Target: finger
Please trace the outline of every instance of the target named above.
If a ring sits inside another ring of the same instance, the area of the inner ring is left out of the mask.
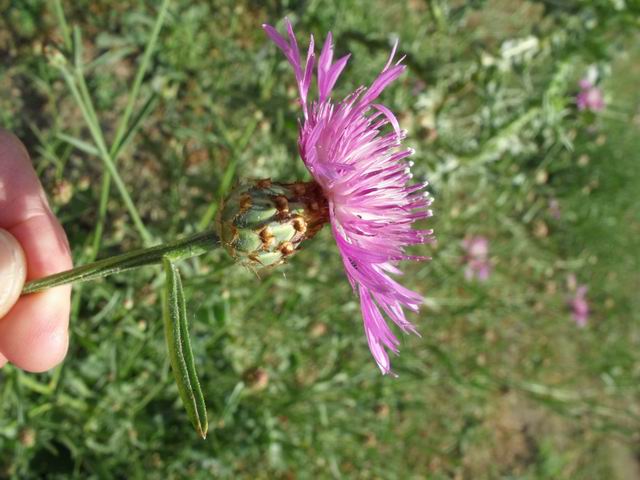
[[[68,324],[70,308],[70,286],[66,285],[22,297],[6,316],[0,319],[0,351],[12,363],[28,371],[45,371],[60,363],[66,354],[68,343]],[[10,230],[23,247],[27,258],[27,279],[38,278],[71,268],[71,262],[63,242],[58,242],[58,233],[51,215],[44,213],[17,225]]]
[[[4,356],[13,364],[27,371],[36,372],[45,371],[54,367],[64,359],[68,348],[68,319],[70,308],[68,297],[71,289],[67,286],[63,286],[26,296],[17,303],[5,318],[0,321],[0,348]]]
[[[49,208],[44,194],[24,147],[14,136],[0,130],[0,227],[7,229],[21,244],[27,258],[27,279],[34,279],[71,268],[70,252],[64,231]],[[70,286],[63,286],[21,298],[5,317],[0,319],[0,351],[9,361],[26,370],[33,371],[42,371],[53,367],[63,359],[68,345],[68,325],[70,305]]]
[[[0,318],[4,316],[13,306],[19,297],[25,281],[27,269],[25,256],[22,248],[17,240],[6,230],[0,228]]]
[[[30,279],[56,272],[70,266],[70,251],[67,239],[63,229],[51,211],[44,192],[24,146],[15,136],[0,129],[0,228],[4,228],[12,232],[22,226],[27,233],[47,234],[46,243],[54,249],[49,255],[48,249],[30,251],[22,244],[29,262],[40,265],[35,270],[31,271],[31,264],[28,274]],[[35,232],[28,226],[35,220],[36,227],[42,231]],[[40,221],[40,217],[45,217],[45,222]],[[53,253],[59,254],[54,257]]]

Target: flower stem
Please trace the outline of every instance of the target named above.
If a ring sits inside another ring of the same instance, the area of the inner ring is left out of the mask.
[[[173,262],[201,255],[220,246],[218,237],[214,231],[204,231],[182,239],[148,248],[141,249],[104,259],[66,271],[28,282],[23,289],[22,294],[28,294],[65,284],[86,281],[99,278],[144,266],[162,263],[163,258],[170,258]]]

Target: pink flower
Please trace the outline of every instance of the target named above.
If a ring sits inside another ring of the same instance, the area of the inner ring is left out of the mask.
[[[391,373],[388,350],[398,354],[399,341],[390,328],[383,313],[405,332],[417,333],[414,326],[407,320],[404,309],[417,311],[423,299],[419,294],[404,287],[390,276],[402,274],[397,265],[400,260],[423,260],[427,258],[409,255],[404,250],[408,246],[432,241],[432,230],[417,230],[412,228],[414,222],[431,216],[431,199],[424,191],[427,183],[411,184],[410,162],[405,159],[414,153],[412,149],[402,147],[401,141],[407,133],[401,130],[394,114],[385,106],[374,102],[385,88],[402,74],[405,68],[399,61],[393,63],[397,42],[385,66],[369,87],[360,87],[341,101],[332,101],[331,92],[351,55],[346,55],[334,62],[331,32],[327,37],[317,60],[312,36],[303,66],[291,22],[285,20],[289,38],[284,38],[270,25],[262,25],[267,34],[282,51],[293,68],[303,113],[298,141],[301,158],[327,197],[332,231],[342,258],[347,277],[360,299],[366,337],[373,356],[383,374]],[[312,101],[307,98],[316,66],[318,98]]]
[[[465,278],[470,281],[476,278],[480,281],[486,281],[490,275],[491,267],[488,256],[489,243],[487,238],[483,236],[472,236],[464,239],[462,243],[466,251],[464,259],[466,263],[465,274]]]
[[[569,300],[569,304],[572,310],[572,315],[574,320],[578,327],[582,328],[586,326],[589,318],[589,308],[586,296],[588,287],[584,285],[580,285],[576,288],[574,297]]]
[[[575,99],[579,110],[589,110],[593,112],[599,112],[603,110],[605,106],[604,98],[602,90],[596,86],[588,79],[585,78],[579,81],[580,91]]]

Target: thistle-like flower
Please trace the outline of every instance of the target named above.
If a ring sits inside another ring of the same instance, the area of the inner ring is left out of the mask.
[[[578,327],[583,328],[587,325],[589,318],[590,311],[588,301],[586,295],[589,288],[585,285],[578,284],[575,274],[570,274],[567,278],[567,283],[569,290],[573,292],[573,296],[568,300],[568,304],[571,309],[573,319]]]
[[[383,313],[404,331],[416,333],[415,327],[407,320],[404,309],[417,311],[423,300],[421,295],[402,286],[391,275],[402,274],[397,265],[400,260],[423,260],[427,258],[406,254],[405,247],[432,241],[432,230],[412,229],[414,222],[431,216],[431,199],[425,191],[426,183],[411,184],[410,162],[406,160],[415,151],[400,145],[407,132],[401,130],[394,114],[384,105],[374,103],[383,90],[406,70],[400,59],[394,63],[397,42],[381,72],[368,88],[360,87],[341,101],[331,100],[331,93],[350,56],[346,55],[334,62],[332,36],[328,34],[317,61],[312,36],[305,63],[301,61],[299,49],[291,23],[286,19],[288,38],[284,38],[270,25],[262,25],[267,34],[283,53],[293,68],[297,84],[303,115],[300,125],[298,144],[301,157],[314,179],[321,188],[327,203],[332,232],[342,257],[347,277],[360,300],[367,340],[373,356],[383,374],[391,373],[388,350],[397,353],[399,342],[384,318]],[[308,98],[315,66],[316,71],[318,98],[311,102]]]
[[[576,97],[577,106],[580,111],[587,110],[594,112],[601,112],[605,107],[604,95],[601,89],[597,86],[588,78],[583,78],[579,83],[580,90]]]
[[[489,242],[487,238],[483,236],[478,235],[465,238],[462,243],[463,247],[466,251],[464,259],[466,264],[464,275],[469,282],[475,278],[483,283],[488,279],[491,272],[491,265],[489,259]]]
[[[584,285],[579,285],[576,290],[575,295],[570,301],[570,304],[574,321],[578,327],[582,328],[586,326],[589,318],[589,307],[586,296],[588,287]]]

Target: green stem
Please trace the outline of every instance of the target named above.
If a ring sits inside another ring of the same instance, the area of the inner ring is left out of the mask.
[[[138,96],[145,75],[148,69],[152,54],[155,49],[156,44],[168,10],[169,0],[164,0],[161,6],[141,60],[140,66],[136,73],[131,91],[123,114],[120,119],[112,145],[111,153],[114,157],[115,150],[119,150],[122,142],[125,137],[134,106]]]
[[[72,47],[72,41],[69,27],[65,17],[63,9],[60,0],[55,0],[54,5],[54,9],[60,26],[62,37],[63,37],[64,47],[69,51]]]
[[[101,260],[66,271],[28,282],[23,289],[22,294],[28,294],[65,284],[86,281],[149,265],[160,264],[166,256],[173,261],[177,261],[201,255],[218,247],[219,243],[217,235],[212,231],[204,231],[175,241],[148,248],[141,249]]]
[[[102,132],[93,119],[93,107],[86,104],[85,98],[78,88],[78,83],[74,77],[65,67],[61,67],[60,70],[71,92],[79,106],[88,128],[93,138],[104,166],[111,176],[121,196],[138,231],[142,237],[145,244],[151,243],[152,237],[145,227],[124,183],[119,174],[104,142]],[[86,94],[86,84],[84,90]]]

